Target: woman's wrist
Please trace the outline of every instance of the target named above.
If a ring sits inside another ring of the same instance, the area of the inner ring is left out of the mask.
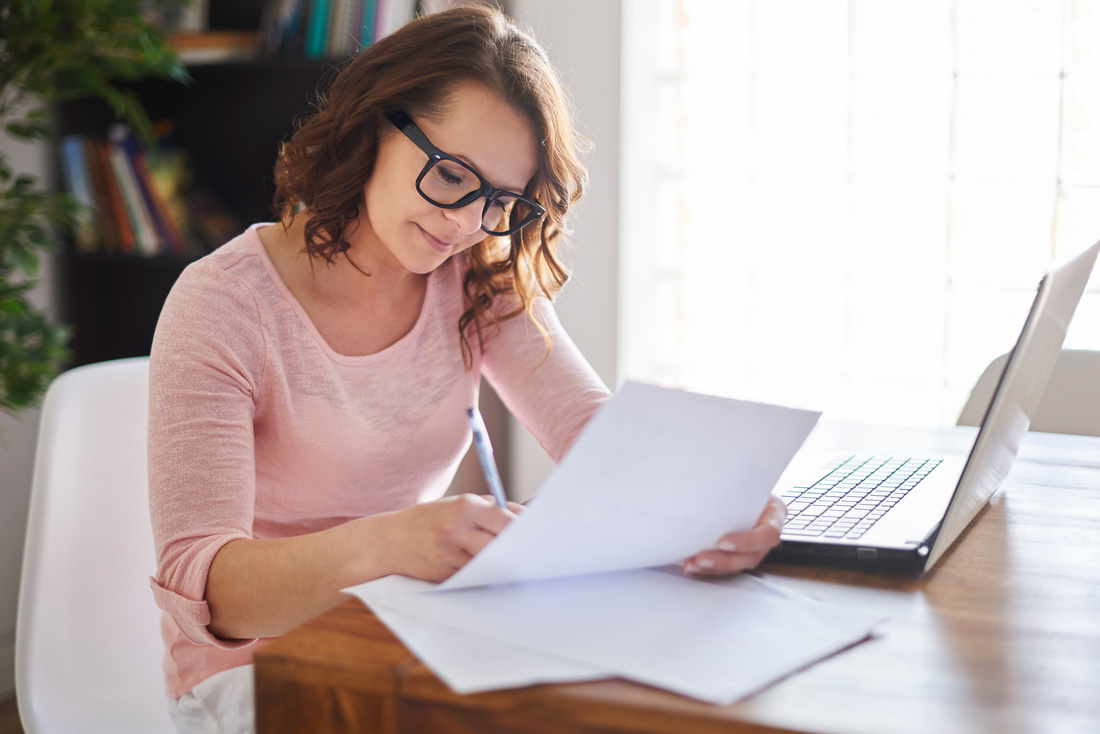
[[[344,562],[340,577],[348,582],[342,588],[353,586],[400,572],[399,556],[400,542],[396,528],[400,520],[398,512],[385,512],[357,519],[333,529],[344,533],[344,539],[340,545],[347,550],[342,557]]]

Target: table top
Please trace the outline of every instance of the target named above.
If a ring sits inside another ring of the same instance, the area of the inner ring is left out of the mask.
[[[870,640],[800,671],[733,705],[714,706],[622,680],[539,686],[465,696],[454,694],[426,668],[357,600],[350,600],[256,652],[258,731],[355,731],[365,721],[386,732],[594,731],[676,732],[842,732],[846,734],[1012,732],[1100,732],[1100,470],[1100,439],[1029,433],[1006,484],[938,565],[929,574],[872,572],[765,564],[758,572],[769,581],[827,600],[877,608],[890,616]],[[972,442],[973,430],[929,431],[822,425],[810,442],[820,449],[850,441],[960,453]]]

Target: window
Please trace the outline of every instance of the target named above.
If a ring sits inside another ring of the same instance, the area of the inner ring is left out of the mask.
[[[623,375],[735,397],[817,408],[836,419],[914,425],[952,425],[978,375],[994,357],[1012,348],[1043,270],[1100,239],[1100,0],[926,0],[916,3],[839,0],[641,0],[624,4]],[[1100,349],[1100,278],[1094,277],[1071,328],[1066,347]]]

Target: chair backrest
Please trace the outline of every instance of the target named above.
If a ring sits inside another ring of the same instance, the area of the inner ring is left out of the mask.
[[[1076,350],[1062,350],[1030,426],[1031,431],[1100,436],[1100,351]],[[989,365],[979,378],[958,419],[958,425],[977,426],[981,423],[1006,363],[1008,355],[1001,355]]]
[[[149,516],[147,466],[148,358],[138,358],[102,363],[74,369],[57,377],[47,393],[41,419],[22,572],[16,634],[16,686],[20,714],[27,734],[76,734],[140,732],[147,734],[174,731],[167,715],[161,661],[164,649],[159,632],[160,615],[146,579],[154,572],[155,557]]]

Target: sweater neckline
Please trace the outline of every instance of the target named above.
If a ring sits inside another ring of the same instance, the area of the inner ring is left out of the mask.
[[[338,352],[329,345],[315,325],[304,308],[288,287],[282,278],[258,234],[258,230],[274,223],[258,223],[249,228],[248,235],[251,247],[264,265],[269,277],[276,289],[295,314],[306,330],[330,359],[335,362],[347,365],[362,365],[382,361],[402,351],[415,341],[425,327],[434,302],[438,273],[447,263],[428,274],[425,294],[420,312],[414,325],[405,335],[380,351],[364,355],[348,355]]]

